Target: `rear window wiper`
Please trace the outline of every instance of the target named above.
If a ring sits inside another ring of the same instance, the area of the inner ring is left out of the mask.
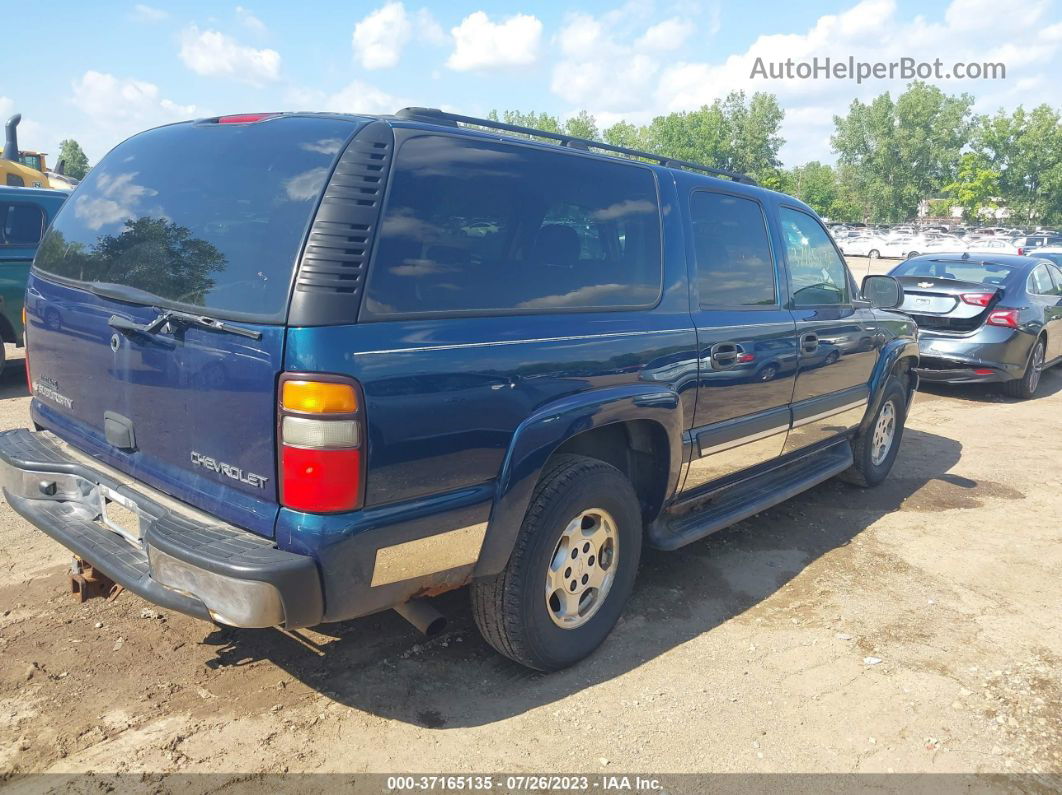
[[[117,315],[112,315],[108,321],[108,325],[115,329],[146,334],[154,334],[160,332],[168,326],[193,326],[246,337],[258,341],[262,336],[261,332],[234,325],[211,317],[173,310],[160,310],[159,315],[149,323],[139,324]]]

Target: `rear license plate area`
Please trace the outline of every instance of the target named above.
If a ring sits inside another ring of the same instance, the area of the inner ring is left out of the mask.
[[[101,486],[101,513],[100,522],[110,530],[119,534],[131,543],[139,545],[141,540],[141,516],[136,505],[132,501],[108,488]]]

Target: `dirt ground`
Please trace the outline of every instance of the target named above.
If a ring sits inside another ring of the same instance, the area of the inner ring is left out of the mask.
[[[437,599],[451,621],[445,634],[426,641],[393,613],[297,633],[225,630],[149,605],[131,594],[77,606],[66,591],[68,553],[0,503],[0,773],[31,772],[428,772],[907,772],[1062,773],[1062,371],[1051,371],[1034,402],[1013,402],[994,388],[925,390],[917,397],[893,474],[883,486],[866,492],[833,481],[677,553],[647,552],[632,601],[610,640],[588,661],[556,675],[533,674],[498,656],[476,635],[464,591]],[[28,400],[21,364],[13,361],[0,377],[0,429],[28,424]]]

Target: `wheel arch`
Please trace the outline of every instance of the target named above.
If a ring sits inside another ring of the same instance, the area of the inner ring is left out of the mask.
[[[520,425],[514,434],[499,476],[488,526],[475,571],[477,577],[490,576],[502,570],[507,563],[535,487],[550,458],[559,453],[574,453],[606,461],[631,478],[646,515],[660,510],[667,496],[676,489],[681,468],[683,417],[677,393],[667,387],[635,385],[583,393],[550,404],[537,411]]]

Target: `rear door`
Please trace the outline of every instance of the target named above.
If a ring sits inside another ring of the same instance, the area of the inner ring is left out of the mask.
[[[795,319],[799,362],[792,402],[793,427],[784,446],[787,453],[842,433],[859,423],[865,411],[869,393],[869,380],[884,338],[877,328],[872,311],[856,307],[853,300],[855,289],[844,260],[817,218],[798,208],[783,206],[779,208],[779,219],[789,278],[789,307]]]
[[[253,123],[201,122],[173,125],[146,132],[118,146],[91,172],[57,216],[40,247],[31,278],[30,357],[34,420],[78,447],[162,491],[255,532],[270,535],[277,510],[275,443],[275,387],[282,362],[285,325],[294,267],[332,165],[355,127],[346,120],[283,116]],[[186,321],[160,322],[169,309],[221,320],[227,329],[209,329]]]
[[[797,369],[795,326],[792,316],[783,306],[783,283],[770,238],[765,209],[756,196],[712,190],[695,190],[689,195],[696,303],[693,315],[698,337],[699,363],[698,395],[692,439],[692,457],[684,489],[691,490],[745,468],[768,462],[781,454],[790,423],[789,405]]]

